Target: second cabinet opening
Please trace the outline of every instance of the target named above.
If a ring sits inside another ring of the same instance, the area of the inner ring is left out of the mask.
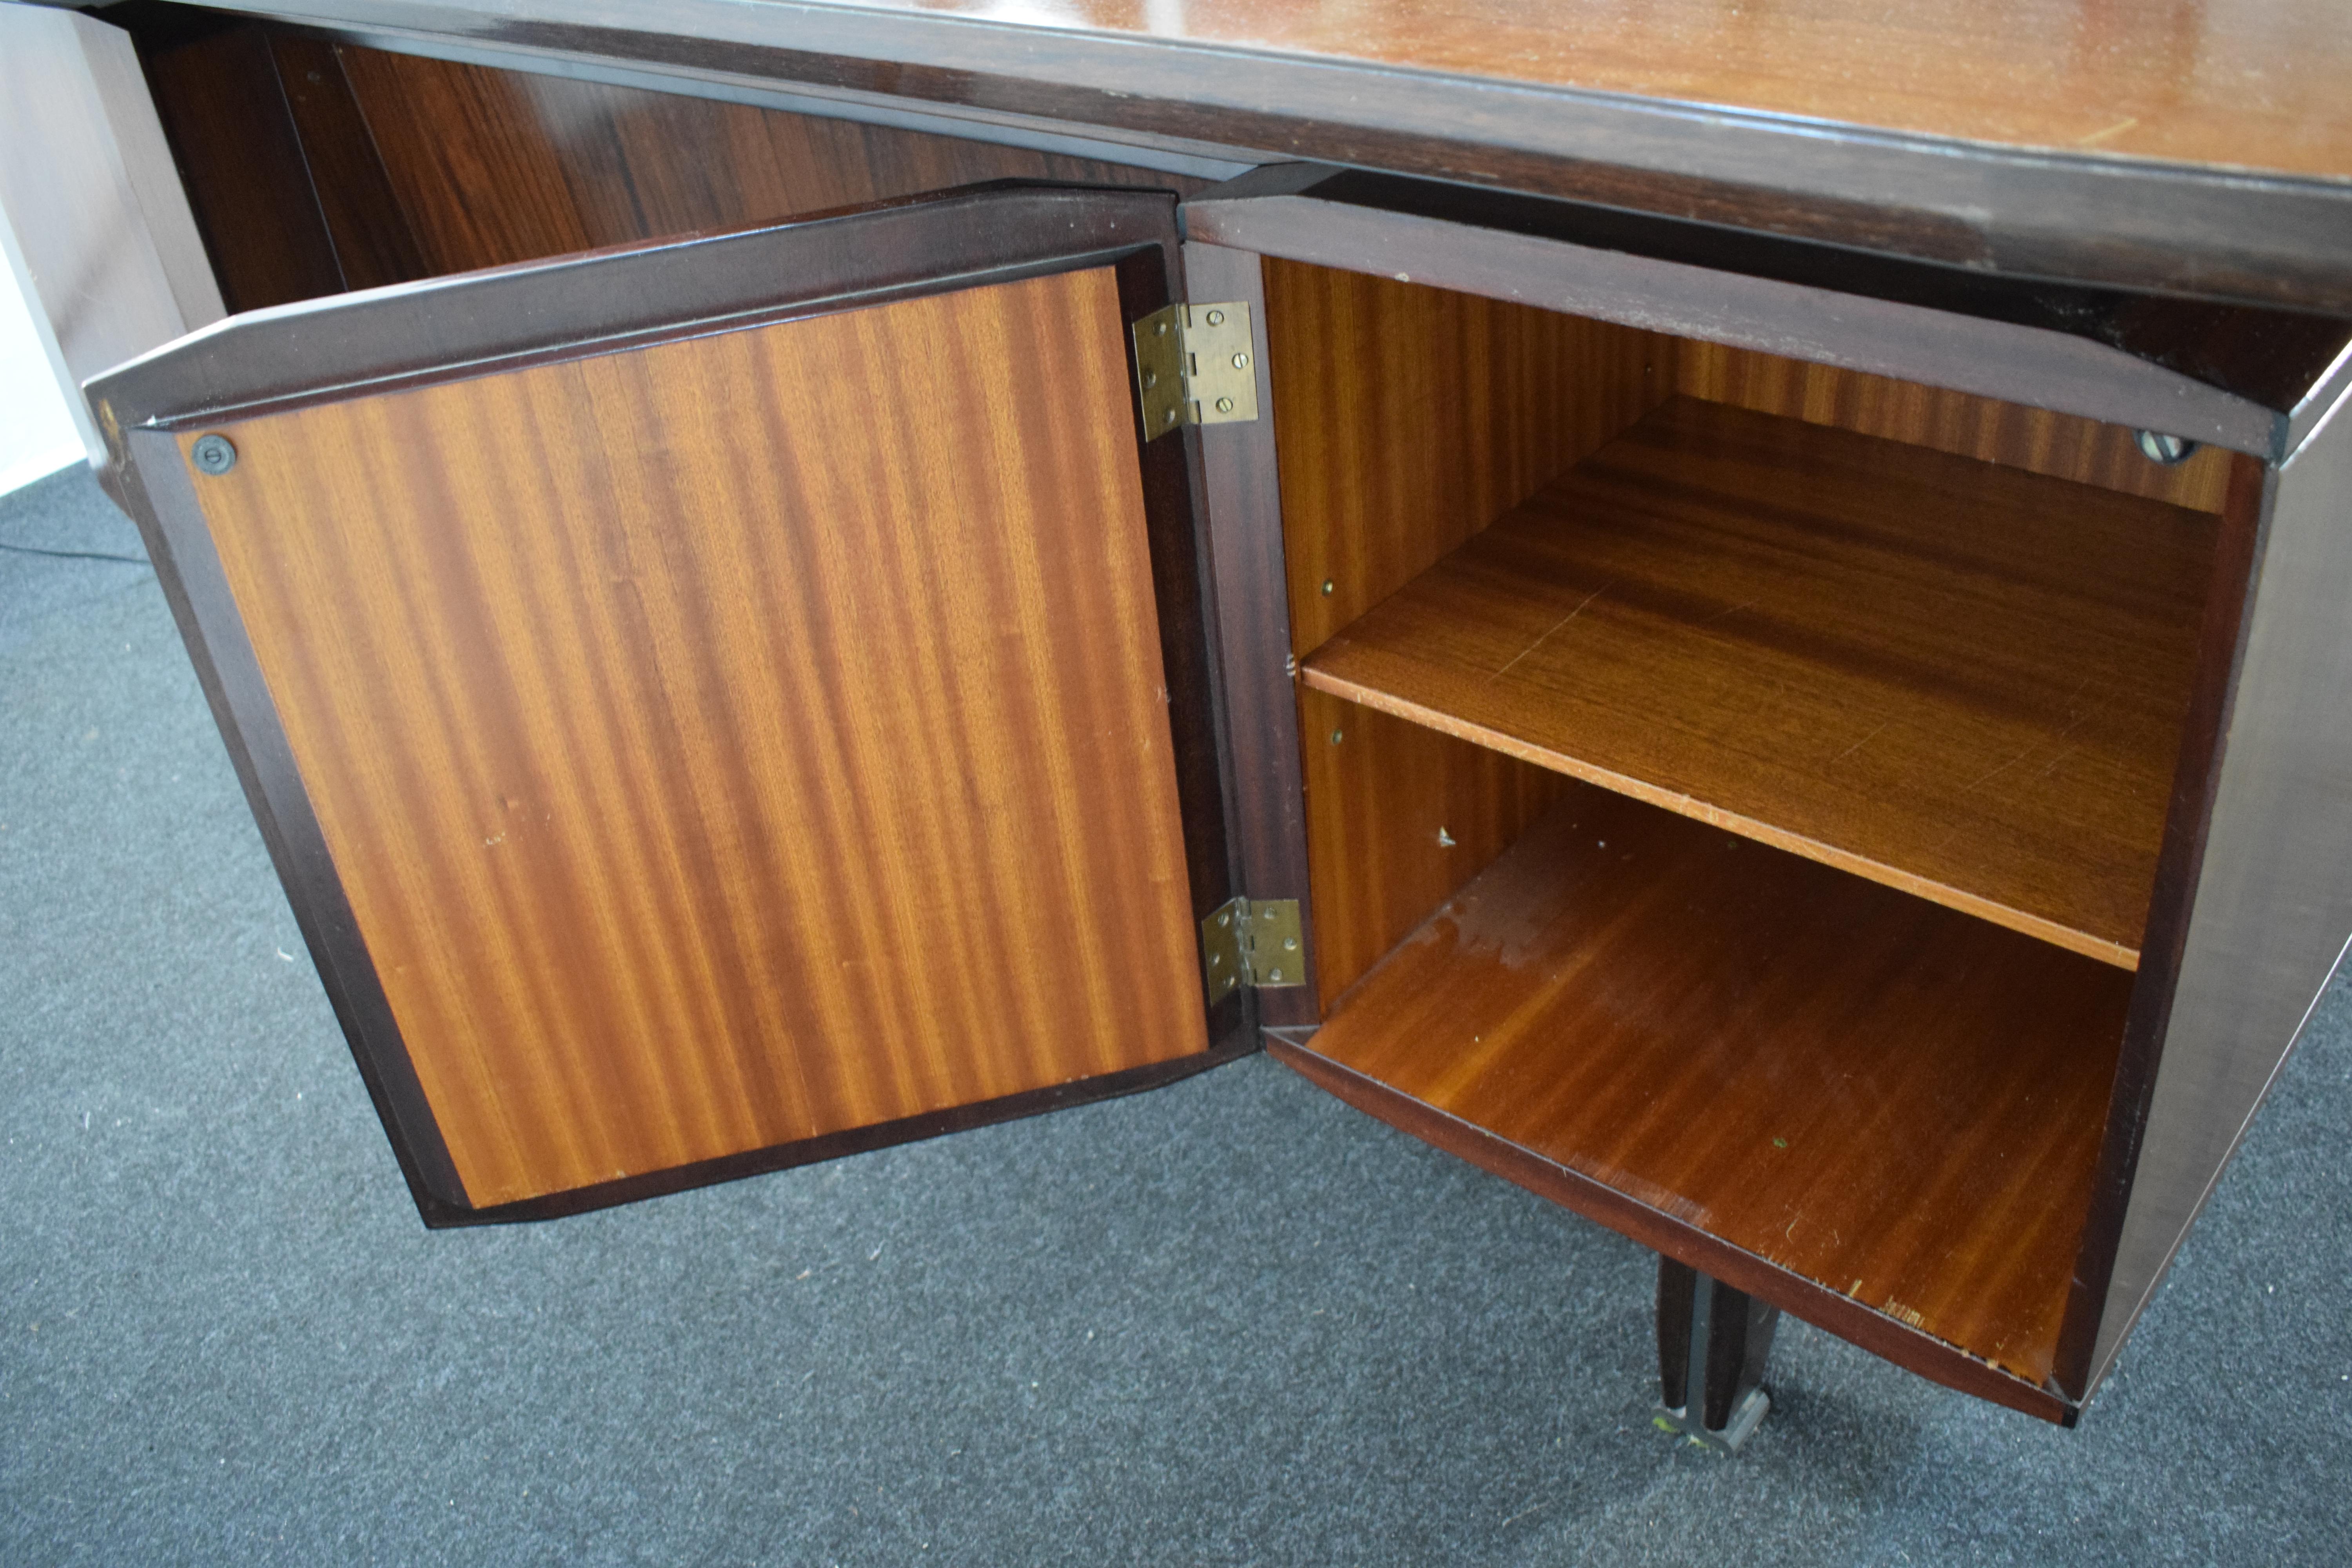
[[[1306,1048],[1335,1069],[1662,1213],[2039,1385],[2052,1374],[2090,1200],[2200,655],[2231,455],[2210,450],[2168,468],[2141,457],[2128,430],[2020,406],[1355,274],[1269,261],[1265,321],[1280,457],[1323,1026]]]

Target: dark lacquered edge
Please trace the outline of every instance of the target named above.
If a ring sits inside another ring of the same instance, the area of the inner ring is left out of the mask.
[[[1235,1036],[1208,1051],[972,1104],[559,1193],[536,1199],[483,1208],[419,1205],[425,1224],[436,1229],[552,1219],[661,1196],[696,1187],[774,1172],[1145,1091],[1170,1084],[1252,1053],[1246,1037]]]
[[[1225,676],[1228,741],[1237,784],[1235,823],[1244,888],[1253,900],[1296,900],[1300,908],[1306,984],[1261,989],[1255,994],[1262,1026],[1310,1025],[1318,1018],[1302,779],[1293,679],[1273,399],[1265,357],[1261,351],[1255,363],[1259,417],[1254,422],[1207,426],[1199,431],[1210,524],[1214,540],[1218,634]],[[1190,242],[1183,247],[1192,298],[1197,302],[1234,300],[1250,305],[1264,348],[1265,312],[1261,264],[1255,254]]]
[[[237,317],[93,380],[87,388],[110,447],[107,488],[138,520],[205,689],[314,960],[420,1211],[431,1225],[554,1215],[689,1184],[694,1177],[651,1173],[579,1203],[568,1193],[478,1213],[468,1205],[353,917],[223,572],[174,434],[205,423],[826,311],[1105,264],[1118,266],[1123,305],[1164,298],[1181,275],[1172,194],[1005,184],[782,225],[438,279]],[[1186,845],[1198,901],[1227,896],[1232,879],[1211,628],[1199,576],[1206,568],[1197,483],[1182,443],[1157,442],[1144,455],[1146,502],[1164,647],[1178,657],[1170,682]],[[709,1163],[709,1178],[770,1169],[1126,1089],[1129,1072]],[[1256,1033],[1250,995],[1242,992],[1210,1011],[1210,1051],[1195,1066],[1253,1048]]]
[[[110,491],[138,522],[162,586],[320,980],[420,1212],[466,1204],[464,1188],[418,1080],[325,842],[229,587],[176,441],[168,432],[108,430],[116,458],[108,473]]]
[[[1274,164],[1255,169],[1188,198],[1187,238],[1215,239],[1214,228],[1250,220],[1227,205],[1296,196],[1346,208],[1555,242],[1562,247],[1556,272],[1574,274],[1625,257],[1803,288],[1843,298],[1873,300],[2074,338],[2282,415],[2303,405],[2352,344],[2352,318],[2200,301],[2116,289],[2001,275],[1836,246],[1491,189],[1308,164]],[[1623,279],[1657,295],[1657,310],[1724,310],[1673,269],[1651,268]],[[2006,337],[1983,357],[2032,350],[2034,340]],[[1765,291],[1755,300],[1760,314],[1785,308],[1785,296]],[[2061,374],[2075,364],[2100,365],[2103,355],[2058,361]],[[1279,237],[1279,217],[1253,229]]]
[[[495,11],[417,0],[240,0],[236,10],[359,29],[394,47],[403,32],[563,56],[623,59],[1020,113],[1076,123],[1280,151],[1287,156],[1568,197],[2003,272],[2352,312],[2352,254],[2344,247],[2352,182],[2071,152],[2027,149],[1831,123],[1792,116],[1172,38],[790,0],[747,5],[705,0],[515,0]]]
[[[2053,1390],[2036,1386],[1843,1295],[1723,1242],[1702,1230],[1317,1054],[1311,1047],[1269,1037],[1268,1054],[1360,1110],[1608,1227],[1942,1385],[2061,1425],[2073,1426],[2077,1408]]]
[[[2320,419],[2294,458],[2268,476],[2257,562],[2195,896],[2089,1379],[2095,1388],[2153,1297],[2352,949],[2352,800],[2342,785],[2352,773],[2352,729],[2340,722],[2341,693],[2352,688],[2352,643],[2343,636],[2343,611],[2352,594],[2352,395]]]
[[[2053,1367],[2053,1380],[2077,1403],[2087,1398],[2093,1363],[2176,992],[2222,764],[2236,683],[2250,627],[2246,608],[2252,595],[2269,512],[2272,469],[2242,454],[2233,459],[2220,523],[2190,697],[2129,1008],[2088,1212]]]
[[[1187,238],[1385,276],[2040,406],[2270,457],[2283,440],[2284,413],[2088,337],[2050,329],[2042,321],[2095,320],[2079,288],[2053,292],[2046,286],[1943,276],[1952,270],[1648,220],[1637,224],[1525,197],[1456,196],[1457,188],[1415,189],[1415,182],[1269,168],[1192,197],[1183,207]],[[2352,332],[2332,319],[2284,317],[2333,340],[2310,357],[2325,363]],[[1673,257],[1620,248],[1638,243]],[[2279,395],[2283,408],[2293,404],[2299,387]]]

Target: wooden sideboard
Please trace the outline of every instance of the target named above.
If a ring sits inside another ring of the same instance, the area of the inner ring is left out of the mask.
[[[1262,1047],[1346,1101],[1656,1248],[1664,1404],[1704,1439],[1743,1436],[1780,1309],[1969,1394],[2070,1424],[2112,1363],[2352,933],[2352,114],[2336,102],[2352,26],[2328,15],[2249,44],[2251,0],[2126,21],[2043,0],[2026,44],[1955,4],[1878,29],[1834,3],[1741,24],[1678,4],[1602,23],[1478,5],[1403,25],[1343,7],[1040,7],[1035,16],[854,5],[319,4],[111,7],[150,99],[110,88],[126,149],[163,139],[226,318],[88,382],[108,483],[141,524],[322,975],[428,1224],[544,1217],[1152,1085]],[[95,22],[8,8],[0,24],[100,57]]]

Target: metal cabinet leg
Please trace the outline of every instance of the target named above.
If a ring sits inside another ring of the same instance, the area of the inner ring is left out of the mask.
[[[1662,1255],[1657,1283],[1656,1313],[1662,1400],[1656,1424],[1726,1453],[1738,1451],[1770,1408],[1769,1392],[1761,1384],[1780,1310]]]

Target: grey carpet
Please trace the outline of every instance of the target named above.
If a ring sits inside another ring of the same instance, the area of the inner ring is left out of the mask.
[[[2341,1563],[2352,1534],[2352,1326],[2345,1313],[2352,1224],[2342,1157],[2352,1105],[2352,995],[2332,998],[2107,1387],[2073,1434],[1943,1392],[1801,1324],[1783,1331],[1769,1426],[1736,1462],[1676,1447],[1648,1425],[1650,1259],[1637,1247],[1357,1114],[1261,1058],[1148,1095],[534,1227],[428,1235],[418,1224],[297,936],[151,574],[136,564],[0,551],[0,1552],[6,1563]],[[135,538],[78,471],[0,501],[0,543],[135,555]]]

